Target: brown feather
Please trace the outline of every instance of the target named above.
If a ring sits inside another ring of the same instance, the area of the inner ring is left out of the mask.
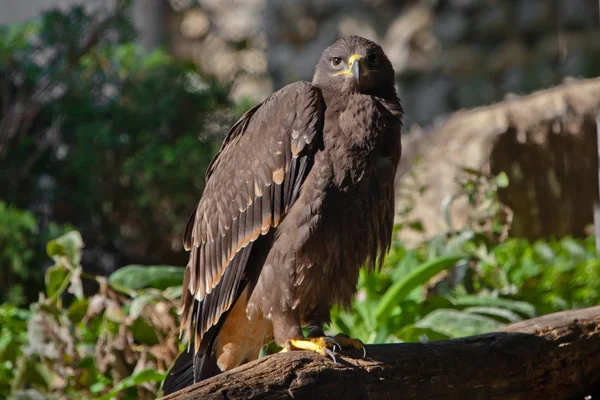
[[[185,248],[191,250],[189,267],[191,281],[183,290],[191,290],[193,305],[187,301],[183,303],[183,314],[187,315],[185,328],[197,334],[196,347],[206,331],[217,322],[221,315],[229,308],[244,274],[252,242],[278,224],[284,213],[291,206],[289,192],[301,184],[293,180],[304,178],[290,173],[297,159],[311,156],[303,151],[315,136],[319,135],[323,117],[319,93],[309,83],[298,83],[285,87],[263,103],[252,108],[232,127],[219,151],[207,169],[205,191],[193,216],[189,218],[184,237]],[[302,109],[298,115],[288,110]]]

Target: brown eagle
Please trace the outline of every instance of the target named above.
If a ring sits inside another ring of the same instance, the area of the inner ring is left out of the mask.
[[[330,308],[335,304],[349,306],[355,292],[360,267],[366,263],[370,267],[381,261],[390,246],[394,215],[394,180],[401,153],[400,131],[403,111],[395,88],[395,75],[392,65],[378,44],[358,36],[341,38],[325,50],[317,65],[312,82],[297,82],[286,86],[245,113],[230,129],[219,152],[208,167],[205,190],[186,226],[184,244],[190,255],[183,282],[181,330],[189,336],[189,349],[181,354],[164,382],[163,391],[167,394],[257,358],[261,347],[273,340],[285,350],[309,350],[332,356],[336,346],[363,348],[358,340],[338,336],[334,338],[324,336],[323,325],[330,323]],[[309,335],[305,339],[301,327],[308,327]]]

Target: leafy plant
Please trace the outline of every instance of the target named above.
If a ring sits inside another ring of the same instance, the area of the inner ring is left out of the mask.
[[[35,216],[30,212],[19,209],[0,201],[0,285],[3,289],[0,293],[0,302],[6,301],[16,305],[22,305],[37,298],[38,292],[43,286],[41,266],[45,259],[42,249],[46,241],[61,234],[68,227],[50,223],[41,229]],[[40,269],[35,269],[33,265],[37,265]]]
[[[120,263],[136,262],[141,263],[183,262],[185,257],[180,241],[183,225],[202,191],[204,172],[234,116],[227,98],[228,90],[194,69],[193,64],[175,60],[160,48],[149,53],[134,43],[135,36],[131,21],[131,1],[104,2],[96,0],[64,10],[52,10],[32,21],[0,28],[0,137],[0,198],[12,206],[23,209],[42,210],[41,220],[73,224],[81,231],[90,250],[87,268],[97,271],[111,271]],[[22,249],[19,269],[42,270],[41,266]],[[95,259],[115,259],[107,267]],[[43,233],[47,228],[44,222],[36,228]]]
[[[110,399],[116,396],[122,399],[155,398],[165,374],[179,351],[178,336],[177,291],[155,289],[156,283],[180,270],[173,267],[150,267],[145,270],[138,266],[124,267],[123,271],[135,274],[136,281],[123,279],[123,272],[107,278],[93,276],[84,272],[81,264],[83,241],[79,232],[72,231],[48,243],[47,250],[54,263],[47,271],[45,277],[46,291],[39,301],[31,305],[30,311],[20,310],[8,305],[0,307],[0,318],[2,322],[2,339],[0,343],[0,354],[5,361],[0,365],[0,396],[5,397],[11,392],[16,393],[28,387],[59,398],[93,398]],[[94,284],[97,290],[88,296],[83,289],[86,282]]]

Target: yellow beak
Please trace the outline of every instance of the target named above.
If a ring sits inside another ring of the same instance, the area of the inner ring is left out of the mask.
[[[349,59],[348,65],[351,73],[358,83],[360,84],[360,79],[363,73],[364,69],[364,60],[361,56],[357,55],[352,55]]]

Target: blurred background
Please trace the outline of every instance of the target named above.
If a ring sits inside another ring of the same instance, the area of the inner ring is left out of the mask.
[[[490,331],[541,314],[600,303],[600,269],[593,226],[598,197],[597,117],[600,113],[600,14],[597,0],[120,0],[102,1],[0,0],[0,333],[0,397],[37,398],[153,398],[179,349],[176,308],[181,291],[182,266],[188,261],[181,242],[185,222],[202,194],[206,168],[229,128],[244,111],[283,86],[297,80],[309,80],[323,50],[341,36],[357,34],[380,43],[396,69],[397,88],[405,110],[403,158],[398,176],[397,238],[382,270],[371,276],[362,273],[353,311],[334,310],[331,331],[343,331],[370,343],[445,339]]]

